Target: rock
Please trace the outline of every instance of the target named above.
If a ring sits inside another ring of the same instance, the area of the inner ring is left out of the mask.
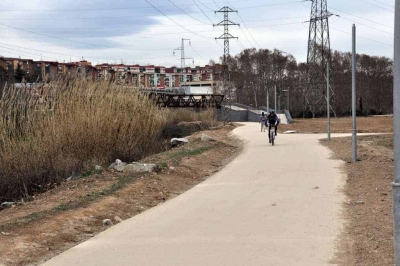
[[[185,138],[172,138],[170,142],[173,147],[181,145],[181,144],[185,144],[189,142],[189,140]]]
[[[209,142],[212,141],[216,141],[213,139],[209,136],[204,133],[203,133],[201,137],[201,141]]]
[[[123,164],[118,164],[120,165],[117,165],[113,168],[118,172],[124,172],[125,168],[125,165]]]
[[[1,210],[11,207],[16,204],[18,203],[15,202],[4,202],[0,204],[0,210]]]
[[[365,204],[365,202],[361,201],[356,201],[355,204],[360,205]]]
[[[115,222],[118,223],[122,222],[123,221],[119,216],[115,216],[114,219]]]
[[[112,219],[104,219],[102,222],[104,227],[105,226],[109,226],[113,225],[112,221],[110,220]]]
[[[103,171],[103,167],[99,165],[95,165],[94,169],[95,169],[96,172],[102,172]]]
[[[295,130],[292,130],[284,132],[284,134],[292,134],[299,133]]]
[[[170,165],[169,170],[174,171],[175,171],[175,167],[171,166]]]
[[[126,165],[124,171],[127,172],[141,172],[139,173],[148,172],[152,172],[156,170],[157,166],[156,164],[145,164],[133,162],[134,163],[128,164]]]
[[[73,173],[71,176],[66,179],[66,181],[71,181],[76,180],[80,178],[81,178],[81,176],[78,172],[78,175],[77,173]]]
[[[109,166],[109,169],[113,169],[117,171],[118,172],[124,172],[124,170],[126,165],[127,164],[118,159],[116,159],[116,161]]]

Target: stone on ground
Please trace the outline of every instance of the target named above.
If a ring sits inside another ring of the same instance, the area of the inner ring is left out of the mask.
[[[185,144],[189,142],[189,140],[185,138],[172,138],[170,142],[173,147],[181,145],[181,144]]]

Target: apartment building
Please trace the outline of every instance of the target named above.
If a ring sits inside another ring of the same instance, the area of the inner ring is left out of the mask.
[[[57,77],[58,73],[58,62],[52,61],[36,61],[36,70],[38,74],[42,79],[43,80],[49,80],[53,78]]]
[[[152,65],[146,66],[135,65],[115,64],[101,64],[96,66],[98,73],[98,80],[108,80],[119,81],[120,83],[132,85],[136,87],[155,88],[153,87],[163,88],[165,83],[165,67]]]
[[[222,79],[222,65],[218,64],[212,65],[181,68],[175,67],[166,68],[162,66],[149,65],[145,66],[137,65],[113,64],[104,63],[92,66],[91,62],[84,60],[76,62],[66,62],[62,63],[54,61],[33,61],[32,59],[10,58],[0,57],[0,67],[7,69],[13,68],[15,71],[18,67],[27,73],[36,74],[44,80],[51,80],[62,74],[74,77],[78,76],[87,78],[88,80],[97,81],[103,80],[116,81],[122,84],[128,84],[136,87],[145,88],[162,88],[179,87],[183,85],[198,86],[215,86],[218,81]]]
[[[5,68],[3,69],[8,70],[13,69],[14,71],[18,69],[18,67],[29,75],[29,74],[33,74],[35,71],[35,64],[33,60],[31,59],[12,58],[0,57],[0,67]]]
[[[180,68],[176,67],[166,68],[165,85],[167,87],[179,87],[183,85],[198,86],[215,86],[217,81],[222,80],[222,64],[216,64],[212,66],[208,65],[203,67],[197,66],[193,68],[188,67],[186,68]]]

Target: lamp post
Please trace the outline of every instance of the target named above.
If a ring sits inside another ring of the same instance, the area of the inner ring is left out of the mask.
[[[394,240],[395,262],[395,266],[400,266],[400,0],[395,0],[395,27],[394,34],[395,32],[394,43],[394,83],[393,94],[394,134],[394,181],[392,184],[393,188],[393,222]]]
[[[286,89],[287,90],[282,90],[283,92],[287,92],[288,93],[287,98],[287,109],[290,113],[290,90]]]
[[[274,91],[274,96],[275,94],[274,101],[275,99],[274,106],[274,110],[276,114],[277,112],[277,88],[275,84]]]

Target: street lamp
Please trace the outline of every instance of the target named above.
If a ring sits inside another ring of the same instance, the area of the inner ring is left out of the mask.
[[[282,90],[283,92],[287,92],[288,93],[287,100],[287,108],[290,114],[290,92],[287,88],[286,90]]]

